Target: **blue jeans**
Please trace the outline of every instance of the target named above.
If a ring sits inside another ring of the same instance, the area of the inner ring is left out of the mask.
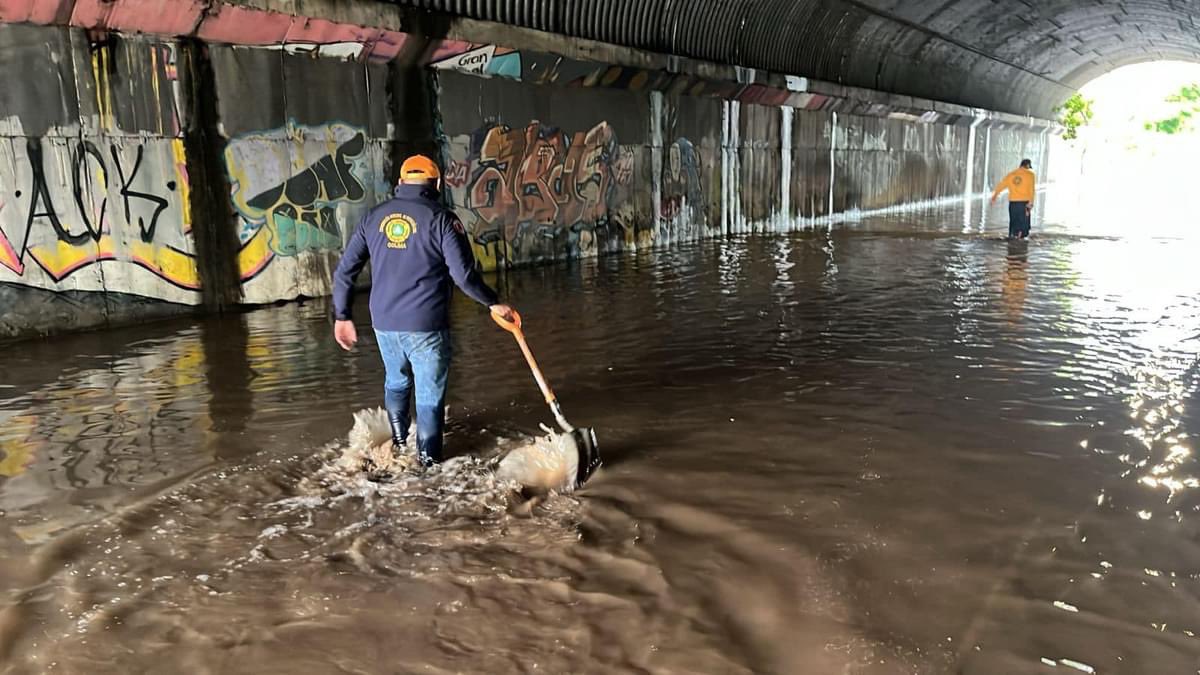
[[[417,430],[417,449],[422,458],[434,462],[442,461],[443,436],[445,417],[445,399],[451,354],[449,331],[419,332],[399,332],[375,330],[385,369],[385,407],[388,413],[400,417],[405,435],[410,425],[410,395],[415,387]]]

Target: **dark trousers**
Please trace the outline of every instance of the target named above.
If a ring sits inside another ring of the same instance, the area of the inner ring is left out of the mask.
[[[1029,236],[1031,226],[1031,222],[1029,210],[1029,202],[1023,201],[1010,201],[1009,206],[1009,237],[1012,238],[1020,237],[1024,238]]]

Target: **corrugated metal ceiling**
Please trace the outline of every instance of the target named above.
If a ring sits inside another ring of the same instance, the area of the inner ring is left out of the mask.
[[[1027,0],[391,0],[397,4],[652,51],[784,73],[1021,114],[1047,115],[1051,107],[1087,80],[1122,64],[1165,58],[1200,60],[1200,3],[1161,0],[1040,0],[1033,4]]]

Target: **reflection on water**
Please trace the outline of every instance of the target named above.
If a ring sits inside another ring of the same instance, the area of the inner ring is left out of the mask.
[[[1018,241],[1009,241],[1002,290],[1002,301],[1009,321],[1013,323],[1019,322],[1024,313],[1028,280],[1028,240]]]
[[[378,403],[383,377],[373,343],[345,356],[332,343],[323,302],[198,321],[167,323],[9,346],[0,400],[0,659],[12,672],[116,672],[170,670],[183,672],[636,671],[659,672],[1193,672],[1200,657],[1196,446],[1200,279],[1192,269],[1200,247],[1195,239],[1091,238],[1040,224],[1029,243],[961,231],[961,212],[867,220],[850,228],[721,240],[650,256],[624,256],[510,274],[503,282],[527,318],[530,340],[573,420],[598,428],[607,466],[581,493],[506,512],[488,470],[497,451],[535,433],[545,411],[512,343],[469,304],[457,304],[449,448],[464,457],[440,474],[380,487],[336,471],[352,412]]]

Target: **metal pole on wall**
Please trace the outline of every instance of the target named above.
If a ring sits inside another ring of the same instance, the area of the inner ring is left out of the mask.
[[[722,164],[722,229],[724,234],[731,234],[740,224],[740,172],[738,168],[739,138],[740,121],[739,116],[740,110],[738,101],[726,100],[723,105]]]
[[[964,186],[964,232],[970,230],[972,210],[975,192],[974,187],[974,175],[977,134],[977,128],[986,120],[986,112],[976,108],[974,119],[969,129],[966,175]]]
[[[983,168],[983,179],[982,190],[985,196],[991,191],[991,182],[990,178],[991,168],[992,126],[988,125],[986,132],[985,150]],[[981,206],[981,218],[979,228],[980,232],[984,232],[988,218],[989,202],[985,199]]]
[[[778,229],[790,229],[792,220],[791,213],[792,152],[793,125],[795,110],[789,106],[785,106],[781,109],[781,179],[780,183],[781,195],[779,223]]]
[[[836,157],[835,153],[837,142],[838,116],[836,112],[832,112],[832,121],[830,143],[830,170],[828,202],[826,212],[831,221],[834,213],[834,187],[836,176]]]

